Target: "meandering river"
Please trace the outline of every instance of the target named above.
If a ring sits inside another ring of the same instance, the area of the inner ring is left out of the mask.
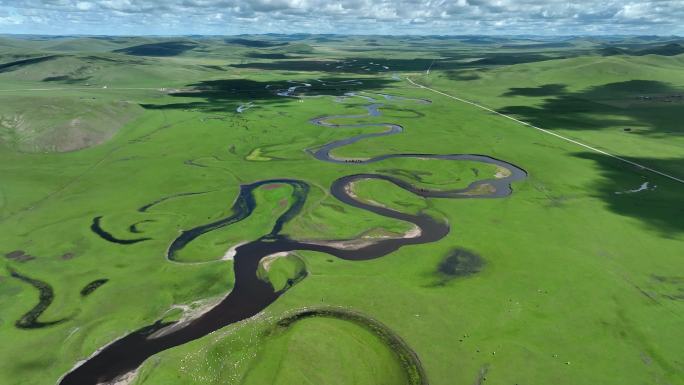
[[[469,161],[493,164],[508,171],[505,176],[479,180],[462,189],[448,190],[431,190],[414,186],[403,179],[382,174],[364,173],[351,174],[335,180],[330,188],[331,195],[341,202],[382,216],[412,223],[420,230],[409,236],[358,243],[353,247],[342,246],[343,241],[320,242],[295,240],[280,234],[283,225],[299,214],[308,196],[309,186],[306,181],[289,179],[272,179],[241,186],[240,193],[233,206],[233,215],[183,232],[171,243],[166,256],[173,260],[177,252],[203,234],[236,223],[252,214],[256,204],[253,191],[260,186],[272,183],[288,184],[294,188],[294,202],[286,212],[279,217],[270,233],[236,248],[234,258],[235,285],[230,293],[212,309],[192,320],[179,324],[157,322],[135,331],[105,347],[63,377],[60,385],[92,385],[111,381],[136,369],[148,358],[157,353],[202,337],[225,326],[247,319],[261,312],[283,294],[274,290],[270,284],[258,278],[256,272],[262,258],[275,253],[302,250],[318,251],[348,260],[365,260],[382,257],[404,246],[438,241],[449,233],[449,225],[425,214],[410,214],[362,201],[351,193],[351,185],[355,182],[367,179],[385,180],[420,197],[457,199],[500,198],[512,194],[511,183],[526,178],[526,172],[515,165],[483,155],[467,154],[386,154],[367,159],[348,159],[330,156],[333,150],[368,138],[399,134],[404,130],[401,126],[393,123],[332,124],[331,119],[374,117],[381,116],[382,102],[365,95],[369,102],[366,115],[329,116],[312,119],[310,123],[330,128],[385,127],[384,132],[358,135],[326,144],[310,152],[315,159],[326,162],[358,164],[366,164],[393,158],[414,158],[450,161]],[[285,97],[297,97],[299,89],[311,87],[307,82],[284,90],[273,90],[276,94]],[[414,100],[418,103],[430,103],[426,100],[406,98],[380,94],[386,100]],[[345,97],[358,97],[356,93]]]

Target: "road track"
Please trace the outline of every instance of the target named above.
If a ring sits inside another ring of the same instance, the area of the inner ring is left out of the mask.
[[[594,147],[588,145],[546,129],[535,126],[531,124],[481,105],[474,102],[457,97],[415,82],[407,76],[406,80],[411,84],[420,88],[428,90],[455,100],[464,103],[468,104],[511,120],[521,124],[535,129],[542,132],[556,137],[563,140],[585,148],[590,150],[636,167],[659,175],[674,181],[684,184],[684,179],[679,178],[674,176],[652,168],[624,158]]]

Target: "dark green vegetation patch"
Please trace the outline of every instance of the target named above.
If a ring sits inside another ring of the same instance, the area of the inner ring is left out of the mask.
[[[480,272],[484,265],[484,260],[478,255],[470,251],[463,249],[455,249],[440,262],[437,270],[440,275],[444,278],[443,282],[459,277],[462,277],[474,274]]]
[[[89,295],[91,294],[97,289],[109,281],[108,279],[98,279],[89,283],[80,291],[80,295],[84,297]]]
[[[37,329],[57,325],[68,320],[66,318],[54,321],[46,321],[48,322],[39,321],[38,319],[48,308],[53,301],[54,295],[52,287],[48,284],[42,281],[23,275],[12,269],[9,270],[11,276],[36,288],[39,292],[39,302],[33,308],[23,315],[20,319],[15,322],[15,326],[20,329]]]
[[[19,262],[27,262],[36,259],[36,257],[26,253],[25,251],[21,250],[17,250],[6,253],[5,256],[7,259]]]

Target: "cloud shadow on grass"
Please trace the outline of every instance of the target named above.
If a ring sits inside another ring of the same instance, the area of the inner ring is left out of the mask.
[[[197,43],[189,41],[171,41],[167,42],[162,42],[145,44],[119,49],[112,52],[116,52],[134,56],[149,56],[166,57],[177,56],[196,48],[199,46]]]
[[[355,73],[360,74],[379,73],[397,71],[425,71],[429,68],[436,70],[472,69],[482,67],[508,65],[558,59],[558,57],[527,53],[517,54],[510,53],[500,54],[484,54],[481,58],[470,62],[460,60],[468,57],[460,53],[451,55],[447,58],[423,58],[401,59],[381,57],[372,58],[364,57],[350,57],[333,61],[309,59],[305,60],[286,60],[266,62],[254,62],[231,65],[236,68],[289,71],[308,71],[338,73]]]
[[[395,83],[388,79],[372,78],[327,77],[316,80],[303,80],[302,83],[280,81],[272,82],[241,79],[209,80],[189,85],[187,91],[177,92],[169,95],[173,97],[186,99],[182,102],[162,104],[142,104],[143,108],[161,110],[184,109],[192,109],[207,112],[232,112],[241,104],[247,102],[253,102],[261,104],[279,104],[293,102],[297,100],[296,98],[278,95],[278,91],[284,91],[291,87],[301,85],[305,82],[311,84],[311,87],[303,87],[297,90],[297,95],[313,96],[322,95],[341,96],[348,92],[373,91],[381,90]],[[360,84],[348,80],[360,80]]]
[[[563,84],[548,84],[537,87],[521,88],[511,88],[501,96],[549,97],[537,106],[514,105],[501,108],[499,112],[515,116],[534,125],[548,129],[587,130],[598,130],[608,128],[620,128],[629,132],[624,135],[640,134],[645,135],[676,135],[684,133],[684,126],[675,123],[684,118],[684,90],[662,82],[645,80],[633,80],[592,87],[576,92],[568,92]],[[625,129],[635,126],[641,128],[638,130]]]
[[[624,163],[612,158],[596,153],[583,152],[575,155],[580,158],[593,160],[600,168],[600,172],[603,178],[594,186],[596,197],[602,199],[606,204],[608,209],[620,215],[634,218],[659,231],[666,236],[674,236],[684,232],[684,184],[675,182],[653,173]],[[684,158],[658,159],[626,157],[627,159],[646,166],[663,167],[669,165],[668,169],[675,169],[684,170]],[[649,185],[641,191],[634,191],[640,189],[646,181]],[[680,178],[684,175],[674,175]]]
[[[348,73],[367,74],[372,73],[398,71],[424,71],[433,63],[434,59],[398,59],[376,58],[348,58],[341,60],[294,60],[263,62],[256,62],[237,64],[231,65],[236,68],[244,68],[268,70],[291,71],[310,71],[315,72]]]
[[[556,96],[565,94],[567,86],[563,84],[548,84],[537,87],[511,88],[502,96],[522,96],[533,97],[552,96]]]

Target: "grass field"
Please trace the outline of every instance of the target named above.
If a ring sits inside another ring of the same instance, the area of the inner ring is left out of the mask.
[[[514,194],[504,199],[422,199],[388,182],[367,179],[353,187],[360,199],[405,212],[426,213],[449,224],[451,232],[439,242],[405,247],[383,258],[353,262],[314,252],[298,252],[261,264],[259,276],[284,294],[258,316],[148,358],[131,384],[410,384],[412,377],[394,344],[367,324],[339,317],[311,317],[283,326],[278,323],[303,309],[338,308],[380,324],[416,355],[430,384],[684,384],[683,321],[684,313],[684,209],[681,184],[406,82],[405,77],[684,179],[683,55],[669,49],[641,55],[671,42],[575,39],[539,47],[517,38],[472,41],[461,38],[319,37],[246,36],[239,39],[90,38],[26,39],[0,37],[0,276],[0,384],[53,384],[78,363],[112,341],[157,320],[191,318],[226,295],[234,285],[233,261],[224,257],[232,246],[269,234],[276,219],[295,203],[291,185],[266,185],[255,190],[256,207],[251,217],[201,236],[170,261],[165,258],[170,243],[181,231],[228,217],[241,185],[268,179],[288,178],[306,181],[311,187],[301,212],[284,226],[283,234],[298,240],[398,237],[412,226],[344,204],[329,194],[332,181],[349,174],[372,173],[395,176],[424,189],[456,189],[504,171],[483,163],[394,158],[366,164],[322,162],[306,151],[350,136],[383,131],[383,127],[329,128],[308,122],[322,116],[361,115],[331,120],[336,124],[391,123],[404,127],[400,134],[365,139],[333,151],[336,157],[358,159],[399,153],[482,154],[525,168],[529,178],[513,185]],[[22,329],[15,323],[43,302],[37,321],[56,325]],[[130,244],[113,243],[90,231],[95,217],[115,239],[150,239]],[[11,270],[47,285],[50,296],[11,274]],[[303,98],[276,95],[301,81],[312,85],[295,91]],[[365,116],[370,101],[358,95],[375,98],[383,115]],[[83,296],[90,282],[107,280]],[[430,104],[379,95],[432,100]],[[254,104],[240,113],[239,105]]]

